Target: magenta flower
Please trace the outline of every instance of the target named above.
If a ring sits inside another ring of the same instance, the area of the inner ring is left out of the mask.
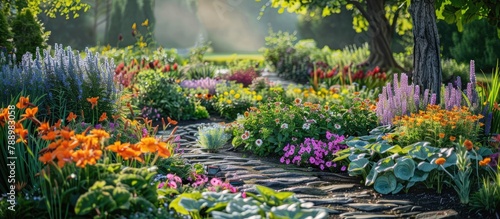
[[[341,169],[341,171],[344,171],[348,168],[346,166],[342,166]]]
[[[281,163],[284,163],[285,162],[284,157],[281,157],[280,160]]]
[[[222,181],[221,180],[217,178],[214,178],[210,181],[213,186],[221,186],[222,185]]]

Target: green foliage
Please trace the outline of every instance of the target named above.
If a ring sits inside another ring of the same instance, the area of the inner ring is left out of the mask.
[[[157,199],[156,187],[150,185],[155,172],[152,171],[146,168],[136,169],[138,168],[125,168],[118,173],[109,175],[94,183],[87,192],[81,195],[76,202],[75,213],[79,215],[95,215],[96,209],[102,214],[111,214],[140,211],[141,212],[146,212],[150,209],[156,209]]]
[[[121,39],[123,40],[123,37],[129,38],[129,34],[128,36],[129,31],[125,32],[124,33],[121,29],[121,22],[123,14],[123,1],[113,1],[109,28],[106,33],[107,40],[106,38],[106,40],[107,44],[119,46],[120,41],[120,36],[122,37]],[[118,62],[118,59],[114,61]]]
[[[181,214],[190,216],[193,218],[205,218],[210,215],[215,218],[245,218],[256,217],[276,219],[279,218],[327,218],[327,213],[321,209],[310,209],[311,203],[302,203],[290,192],[277,192],[267,187],[256,185],[257,194],[247,192],[244,194],[236,194],[209,192],[199,193],[200,192],[188,193],[184,193],[180,195],[170,204],[170,208]]]
[[[456,145],[450,148],[439,148],[431,146],[429,142],[418,142],[407,146],[401,145],[395,145],[383,139],[383,134],[390,131],[389,126],[383,126],[370,131],[370,135],[352,138],[345,142],[350,147],[337,153],[337,157],[332,161],[340,161],[345,159],[349,159],[350,163],[348,167],[349,175],[354,176],[362,176],[365,180],[365,185],[369,186],[374,184],[374,189],[381,194],[397,193],[404,189],[407,191],[417,183],[423,183],[430,187],[436,185],[440,188],[441,181],[436,182],[430,177],[440,170],[460,170],[464,159],[471,159],[472,163],[480,161],[486,156],[491,155],[491,150],[485,148],[477,151],[471,151],[463,153],[456,153],[461,149],[466,150],[463,146]],[[437,158],[445,158],[445,162],[441,165],[436,164]],[[470,162],[466,169],[472,171]],[[451,180],[457,180],[453,176]]]
[[[471,1],[453,0],[442,0],[436,2],[436,14],[438,19],[444,20],[448,23],[456,23],[457,27],[459,31],[464,31],[464,25],[476,20],[482,19],[486,19],[491,25],[497,27],[499,36],[500,38],[500,22],[498,19],[500,16],[500,5],[494,3],[488,0]]]
[[[243,88],[243,84],[238,84],[231,81],[227,83],[221,83],[217,84],[216,89],[217,94],[213,104],[216,111],[222,116],[227,119],[232,120],[236,119],[239,113],[241,114],[250,107],[256,105],[264,99],[262,95],[250,90],[249,88]]]
[[[190,165],[187,160],[179,156],[172,156],[170,157],[158,160],[157,164],[156,165],[158,168],[158,173],[166,175],[167,174],[173,174],[178,176],[182,178],[182,179],[186,179],[194,168],[193,165]]]
[[[460,76],[462,85],[465,85],[470,81],[469,76],[469,66],[465,64],[461,63],[458,63],[456,60],[452,59],[442,59],[441,62],[442,70],[443,84],[454,83],[455,83],[457,76]]]
[[[475,60],[476,67],[484,71],[488,72],[495,67],[496,62],[500,57],[500,50],[496,49],[500,47],[500,40],[496,33],[496,28],[488,24],[486,20],[478,20],[465,25],[464,26],[464,31],[460,33],[456,32],[452,33],[453,45],[449,50],[452,57],[458,62],[467,63],[471,60]]]
[[[185,70],[185,77],[190,80],[195,80],[207,78],[213,78],[215,74],[216,69],[213,65],[207,64],[197,63],[199,64],[192,64],[188,66]]]
[[[227,133],[226,134],[225,127],[215,124],[216,125],[202,126],[198,128],[197,138],[197,142],[201,147],[206,149],[210,151],[211,152],[216,152],[223,146],[224,146],[231,137],[231,135]]]
[[[206,107],[202,105],[200,104],[202,103],[196,103],[195,108],[194,119],[206,119],[210,117],[209,113]]]
[[[185,96],[181,87],[177,84],[165,73],[158,73],[153,70],[148,70],[142,71],[137,75],[137,87],[140,93],[136,103],[139,108],[143,108],[145,106],[151,107],[159,110],[161,115],[168,116],[177,120],[185,120],[193,118],[195,111],[195,103]]]
[[[35,54],[37,48],[44,48],[43,44],[44,40],[42,36],[41,26],[36,20],[31,10],[27,9],[23,9],[16,17],[12,22],[12,30],[14,34],[14,42],[16,50],[16,54],[20,56],[28,52]]]
[[[500,165],[498,165],[496,173],[494,174],[492,178],[487,177],[483,178],[482,184],[480,189],[471,196],[470,204],[472,209],[479,211],[484,211],[493,215],[495,212],[496,214],[500,213]]]
[[[12,42],[9,40],[12,40],[12,34],[10,30],[9,31],[9,26],[4,10],[0,10],[0,49],[4,48],[8,51],[11,51],[12,49]],[[0,53],[2,52],[1,50]]]
[[[267,63],[280,77],[297,82],[307,82],[309,75],[309,73],[312,69],[312,61],[310,57],[313,50],[317,50],[315,42],[310,40],[306,41],[301,41],[295,44],[297,38],[295,33],[291,34],[290,33],[281,31],[277,32],[270,31],[270,35],[265,38],[265,48],[261,49],[263,53],[264,58]]]

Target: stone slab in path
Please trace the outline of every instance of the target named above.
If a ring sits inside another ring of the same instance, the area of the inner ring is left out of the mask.
[[[350,204],[345,204],[344,206],[353,208],[358,210],[370,212],[368,211],[380,211],[392,208],[398,206],[394,204],[380,204],[362,203],[348,203]]]

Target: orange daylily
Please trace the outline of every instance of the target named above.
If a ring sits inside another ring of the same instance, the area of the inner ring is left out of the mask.
[[[158,147],[158,155],[161,157],[166,158],[170,157],[172,153],[171,154],[171,149],[169,148],[167,144],[166,143],[164,147],[161,147],[163,146]]]
[[[465,140],[463,144],[464,144],[464,147],[468,150],[474,149],[473,148],[473,144],[470,140],[466,139],[468,140]]]
[[[58,129],[60,128],[62,121],[60,118],[53,126]]]
[[[61,130],[60,133],[61,137],[63,137],[63,139],[68,140],[69,140],[73,137],[75,132],[73,131],[65,130]]]
[[[20,98],[17,104],[16,105],[17,108],[22,109],[23,109],[31,105],[31,103],[29,101],[29,97],[20,97]]]
[[[23,113],[21,116],[22,118],[23,116],[23,119],[31,118],[35,118],[35,116],[38,111],[38,107],[33,107],[35,108],[27,108],[24,115]]]
[[[179,123],[177,121],[172,119],[169,117],[167,117],[168,123],[172,125],[176,125]]]
[[[39,156],[39,161],[43,162],[45,165],[47,162],[51,162],[55,157],[51,152],[48,152],[44,153],[40,158]]]
[[[103,112],[99,119],[99,122],[101,122],[107,119],[108,117],[107,118],[107,113],[105,112]]]
[[[152,137],[145,137],[147,138],[142,138],[141,140],[137,145],[143,153],[152,152],[152,153],[156,152],[159,147],[166,147],[166,143],[164,142],[160,142],[156,139]]]
[[[140,150],[136,150],[136,148],[135,148],[128,143],[122,144],[121,143],[119,140],[112,145],[107,146],[106,149],[115,152],[126,160],[130,159],[131,158],[135,159],[141,162],[142,162],[142,158],[139,157],[141,154]]]
[[[436,159],[435,163],[438,165],[443,165],[446,161],[446,159],[441,157],[441,158]]]
[[[73,161],[77,162],[76,163],[76,166],[83,168],[87,165],[87,164],[92,165],[96,164],[97,160],[99,160],[101,158],[102,152],[101,150],[96,150],[90,149],[88,150],[79,150],[73,153],[72,156]]]
[[[57,132],[59,131],[51,131],[49,132],[45,135],[44,135],[41,137],[42,139],[50,141],[55,139],[57,136]]]
[[[445,133],[439,133],[439,138],[442,139],[445,137]]]
[[[456,137],[455,136],[450,136],[449,138],[451,142],[452,140],[452,142],[456,140]]]
[[[98,129],[94,129],[90,131],[90,136],[95,137],[101,140],[107,138],[111,137],[110,136],[109,133],[108,133],[104,130]]]
[[[38,132],[41,132],[42,133],[50,131],[50,126],[48,122],[43,122],[43,124],[42,122],[38,128],[37,127]]]
[[[68,163],[72,161],[72,155],[70,151],[69,150],[61,149],[62,150],[57,150],[53,152],[55,155],[57,159],[58,166],[61,168],[64,167],[65,163]]]
[[[99,97],[90,97],[92,98],[87,98],[87,100],[90,104],[91,102],[91,109],[95,109],[93,108],[97,105]]]
[[[72,112],[70,112],[66,119],[68,122],[73,121],[77,118],[77,115]]]
[[[489,164],[491,162],[491,158],[487,157],[485,158],[481,161],[479,161],[479,165],[481,166],[485,166]]]
[[[26,128],[25,130],[23,126],[21,123],[17,123],[16,122],[14,131],[19,137],[19,139],[15,141],[19,143],[20,142],[27,143],[26,138],[27,140],[28,135],[28,131]]]
[[[9,112],[8,108],[4,108],[0,114],[0,125],[3,127],[6,122],[7,121],[8,121]]]

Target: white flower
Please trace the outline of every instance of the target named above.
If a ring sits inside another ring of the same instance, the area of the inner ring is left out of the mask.
[[[341,129],[341,125],[337,124],[336,124],[333,126],[337,129]]]
[[[248,135],[244,134],[241,135],[242,140],[246,140],[250,137]]]
[[[310,128],[310,124],[308,123],[304,123],[302,127],[304,130],[308,130]]]
[[[261,139],[257,139],[255,142],[256,145],[260,147],[262,145],[263,141]]]
[[[281,129],[288,129],[288,124],[287,123],[283,123],[281,126]]]

